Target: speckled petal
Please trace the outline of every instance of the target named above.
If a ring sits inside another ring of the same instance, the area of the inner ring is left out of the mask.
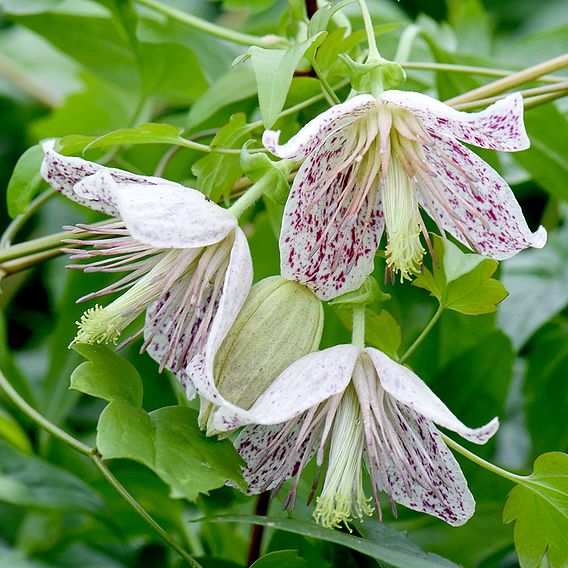
[[[326,172],[333,171],[341,161],[343,148],[347,141],[338,133],[323,143],[321,148],[304,162],[295,179],[284,212],[280,240],[281,273],[284,277],[304,284],[314,291],[321,299],[326,300],[358,288],[374,267],[374,258],[385,226],[379,192],[371,192],[365,199],[366,205],[360,208],[355,219],[345,222],[345,212],[350,202],[350,197],[340,204],[340,197],[353,174],[350,167],[338,175],[321,197],[317,195],[326,182]]]
[[[343,103],[334,106],[319,115],[307,124],[285,144],[279,145],[279,139],[280,131],[274,131],[268,130],[264,132],[262,140],[265,147],[276,156],[283,158],[298,160],[318,151],[318,147],[326,138],[332,132],[348,125],[355,119],[371,109],[376,105],[376,99],[370,95],[358,95]]]
[[[246,237],[240,228],[235,227],[235,238],[230,258],[230,262],[226,272],[225,281],[217,312],[213,320],[204,352],[196,356],[191,362],[187,370],[188,381],[194,385],[198,393],[204,398],[217,405],[225,404],[239,410],[223,398],[215,386],[213,371],[216,353],[235,320],[249,292],[252,282],[253,274],[252,261]]]
[[[117,206],[119,213],[131,235],[141,242],[162,248],[191,248],[205,246],[221,241],[237,224],[235,217],[229,212],[208,199],[201,192],[185,187],[161,183],[157,185],[149,185],[119,184]]]
[[[111,197],[108,187],[104,185],[105,176],[100,174],[106,173],[117,184],[126,183],[152,185],[160,184],[179,185],[156,177],[136,175],[119,169],[107,168],[98,164],[77,157],[67,156],[57,153],[54,149],[55,140],[49,140],[43,143],[43,148],[45,155],[41,168],[41,174],[44,180],[55,189],[74,201],[89,208],[114,216],[118,215],[115,202]],[[84,183],[81,194],[75,191],[75,186],[95,174],[99,175],[93,180],[95,188],[103,191],[100,197],[93,192],[92,197],[86,197]]]
[[[381,386],[395,399],[421,415],[441,426],[457,433],[465,439],[478,444],[483,444],[494,435],[498,428],[499,422],[497,418],[492,419],[488,424],[479,428],[473,429],[464,425],[428,387],[420,378],[409,369],[395,362],[379,350],[367,347],[365,350],[370,357],[376,369]]]
[[[529,247],[542,248],[546,242],[546,230],[541,226],[534,234],[530,231],[519,205],[511,189],[499,174],[474,153],[458,142],[434,135],[435,144],[424,148],[426,160],[430,168],[436,174],[432,180],[447,205],[442,207],[440,199],[433,195],[422,195],[418,197],[422,206],[435,219],[439,218],[444,228],[460,241],[468,246],[473,245],[478,253],[489,256],[497,260],[504,260]],[[420,194],[431,194],[428,188],[422,186]]]
[[[389,90],[383,93],[381,99],[404,107],[410,110],[417,118],[421,119],[429,133],[434,132],[444,137],[457,138],[475,146],[503,151],[520,151],[528,148],[530,144],[524,125],[523,116],[523,103],[522,96],[518,93],[512,94],[493,104],[481,112],[473,113],[458,111],[447,105],[433,98],[423,94],[410,91]]]
[[[475,508],[475,502],[459,465],[441,438],[440,434],[431,422],[410,409],[399,406],[399,411],[404,420],[404,435],[398,440],[401,446],[408,449],[410,467],[398,463],[394,457],[397,453],[378,449],[378,455],[381,466],[377,473],[379,489],[386,491],[394,501],[412,509],[438,517],[453,526],[462,525],[472,516]]]
[[[245,424],[278,424],[289,420],[333,395],[343,391],[350,381],[360,349],[353,345],[339,345],[328,349],[310,354],[298,360],[279,375],[272,384],[258,399],[249,410],[235,409],[232,405],[220,408],[215,415],[214,426],[221,431],[231,430]],[[201,395],[200,387],[196,385],[198,391]]]
[[[311,443],[315,432],[310,433],[301,445],[298,451],[295,447],[302,424],[297,425],[275,442],[285,424],[278,425],[251,425],[243,429],[235,442],[235,448],[247,465],[243,472],[244,479],[248,484],[248,494],[256,494],[273,489],[284,481],[292,477],[298,471],[307,450],[313,454],[317,448]],[[290,457],[292,451],[296,454],[289,466],[285,467],[285,463]]]

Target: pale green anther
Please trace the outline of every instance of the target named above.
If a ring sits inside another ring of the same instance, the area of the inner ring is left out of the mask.
[[[257,399],[288,366],[300,358],[318,349],[322,335],[324,316],[322,303],[307,287],[279,276],[264,279],[253,286],[240,313],[216,355],[214,373],[217,389],[227,401],[248,410]],[[202,402],[200,417],[200,427],[208,426],[208,434],[215,433],[209,423],[214,407],[210,403]]]

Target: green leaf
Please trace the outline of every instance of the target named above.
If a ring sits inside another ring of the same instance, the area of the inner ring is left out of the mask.
[[[288,49],[267,49],[254,46],[249,49],[251,63],[255,74],[257,85],[260,110],[265,129],[273,126],[284,106],[285,100],[291,85],[294,72],[301,60],[309,49],[314,47],[323,41],[326,33],[320,33]]]
[[[389,539],[376,538],[377,542],[334,530],[324,528],[312,522],[306,522],[284,518],[239,515],[237,516],[222,516],[197,519],[199,522],[236,523],[255,524],[314,538],[344,546],[380,561],[385,562],[397,568],[458,568],[455,564],[436,555],[425,553],[410,543],[403,535],[397,535],[396,531],[380,525],[383,530],[378,532],[388,533]]]
[[[7,202],[9,215],[13,218],[25,212],[42,183],[42,179],[40,173],[40,168],[44,155],[41,145],[37,144],[27,149],[22,155],[17,162],[7,187]]]
[[[170,488],[172,497],[195,500],[198,495],[223,486],[227,479],[244,488],[241,470],[242,461],[229,440],[219,441],[205,436],[197,427],[197,412],[185,406],[170,406],[147,413],[142,407],[142,385],[139,375],[133,366],[112,350],[102,345],[77,344],[73,348],[88,359],[72,373],[71,385],[74,389],[110,401],[98,420],[96,446],[105,459],[121,458],[135,460],[153,470]]]
[[[568,139],[568,120],[554,105],[550,104],[533,109],[525,114],[525,123],[531,143],[531,148],[525,151],[511,154],[515,160],[523,166],[546,191],[559,199],[568,200],[568,187],[566,183],[568,176],[568,161],[566,157],[566,139]]]
[[[23,3],[22,0],[0,0],[0,5],[4,13],[12,15],[21,15],[42,13],[63,2],[63,0],[27,0]]]
[[[142,383],[137,371],[128,361],[113,350],[103,345],[95,345],[80,343],[73,345],[73,349],[90,361],[81,363],[72,373],[70,387],[81,392],[109,401],[116,400],[123,400],[134,406],[141,407],[143,396]]]
[[[224,195],[227,201],[232,187],[242,174],[239,155],[212,153],[193,163],[192,171],[197,178],[197,184],[202,192],[214,201],[218,201],[220,197]],[[212,141],[211,146],[221,146],[227,148],[237,148],[241,146],[248,136],[249,130],[246,124],[246,116],[242,113],[237,113],[231,117],[229,123],[222,127]]]
[[[0,501],[20,506],[42,509],[64,510],[95,513],[102,508],[103,502],[95,491],[80,479],[66,471],[35,457],[19,452],[4,442],[0,440]]]
[[[298,551],[294,550],[280,550],[278,551],[269,553],[263,556],[253,563],[250,568],[308,568],[308,561],[298,555]]]
[[[75,135],[66,136],[58,141],[57,147],[60,152],[66,154],[74,154],[97,148],[106,148],[118,145],[129,144],[168,144],[177,145],[185,143],[185,139],[181,135],[183,129],[172,125],[157,123],[145,123],[134,128],[120,129],[98,137]]]
[[[356,0],[339,0],[339,1],[327,4],[317,10],[309,21],[308,30],[308,36],[314,36],[321,32],[326,31],[330,21],[334,14],[355,1]]]
[[[511,338],[516,348],[520,349],[533,334],[544,324],[563,309],[568,303],[568,237],[568,208],[564,206],[562,216],[564,223],[561,227],[549,233],[547,245],[541,250],[526,250],[502,264],[502,281],[509,292],[509,296],[499,307],[497,317],[498,324]]]
[[[97,430],[97,447],[105,459],[124,458],[138,461],[153,470],[171,489],[171,496],[175,498],[184,497],[194,502],[198,495],[223,486],[228,479],[245,488],[240,469],[242,463],[229,440],[220,441],[205,436],[196,426],[198,413],[194,410],[184,406],[172,406],[159,409],[148,414],[143,409],[135,407],[125,401],[115,400],[108,405],[101,415]]]
[[[238,65],[220,78],[210,86],[206,92],[195,102],[191,108],[187,118],[187,127],[192,128],[200,124],[212,116],[222,108],[229,105],[246,99],[256,95],[257,91],[255,77],[252,68],[247,65]]]
[[[437,261],[433,261],[433,271],[424,268],[421,274],[413,281],[413,285],[426,290],[439,301],[444,308],[471,315],[490,313],[496,311],[496,305],[508,295],[504,286],[498,281],[491,278],[498,266],[498,262],[479,255],[461,252],[459,248],[446,239],[433,234],[433,241],[435,257]]]
[[[568,565],[568,455],[560,452],[552,452],[539,456],[535,462],[533,473],[522,481],[511,491],[503,512],[504,523],[516,521],[514,531],[515,545],[521,568],[538,568],[545,552],[548,551],[548,560],[551,568],[563,568]]]
[[[351,304],[369,304],[386,301],[390,299],[391,295],[382,291],[374,276],[368,276],[360,287],[356,290],[340,295],[329,302],[330,305]]]

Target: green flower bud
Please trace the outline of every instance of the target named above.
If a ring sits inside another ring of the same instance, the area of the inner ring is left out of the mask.
[[[405,72],[399,64],[382,59],[376,61],[361,63],[355,61],[345,54],[338,55],[346,65],[349,72],[351,84],[354,90],[360,93],[370,93],[376,96],[386,90],[397,88],[405,81],[406,77]]]
[[[220,347],[215,359],[214,376],[217,389],[226,400],[244,409],[249,409],[256,400],[272,383],[281,372],[298,359],[318,349],[322,335],[324,316],[322,303],[307,287],[279,276],[264,279],[253,286],[240,313]],[[200,426],[205,428],[214,409],[214,404],[201,400]],[[215,433],[209,425],[208,435]]]

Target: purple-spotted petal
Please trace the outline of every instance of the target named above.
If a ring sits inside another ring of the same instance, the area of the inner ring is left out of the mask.
[[[213,371],[216,353],[235,320],[249,292],[252,282],[253,273],[252,262],[247,240],[241,229],[237,226],[234,230],[235,236],[229,264],[227,269],[222,293],[216,313],[212,322],[204,352],[196,356],[191,362],[187,370],[187,381],[193,384],[200,396],[217,405],[228,405],[237,410],[239,409],[224,399],[215,386]]]
[[[282,432],[286,424],[276,425],[250,425],[243,429],[235,443],[235,447],[247,466],[243,471],[243,475],[248,487],[248,494],[256,494],[273,489],[283,482],[291,477],[300,469],[302,462],[308,460],[317,448],[312,443],[315,433],[311,432],[298,450],[296,446],[301,424],[297,424],[287,432]],[[305,456],[308,450],[310,455]]]
[[[349,383],[360,349],[353,345],[339,345],[334,347],[307,355],[291,365],[278,376],[272,384],[258,399],[249,410],[236,409],[233,405],[221,407],[215,414],[214,425],[218,430],[224,431],[233,429],[245,424],[278,424],[289,420],[333,395],[343,391]],[[201,393],[198,384],[196,389]]]
[[[468,113],[456,110],[446,104],[424,94],[408,91],[389,90],[383,93],[381,99],[404,107],[410,110],[417,118],[421,119],[429,133],[433,132],[446,137],[457,138],[475,146],[503,151],[517,151],[526,149],[531,145],[524,126],[523,115],[523,99],[519,93],[512,94],[493,104],[483,111],[475,113]]]
[[[146,185],[122,184],[118,186],[117,209],[131,235],[141,242],[162,248],[191,248],[205,246],[218,242],[237,226],[236,218],[229,212],[208,199],[201,193],[193,189],[164,182],[157,185]]]
[[[511,189],[502,177],[478,156],[458,142],[433,135],[434,143],[424,148],[425,157],[429,167],[436,175],[431,179],[438,195],[434,194],[427,186],[422,186],[419,197],[420,203],[432,218],[441,222],[442,227],[467,246],[473,245],[478,253],[489,256],[497,260],[504,260],[529,247],[542,248],[546,242],[546,230],[541,226],[534,234],[530,231],[519,205]]]
[[[43,148],[45,156],[41,168],[41,175],[48,184],[72,200],[91,209],[110,215],[116,216],[118,212],[111,192],[105,183],[105,179],[110,179],[102,174],[108,174],[112,180],[118,184],[126,183],[150,185],[163,184],[178,185],[156,177],[135,175],[129,172],[113,168],[107,168],[96,163],[76,157],[62,155],[54,150],[55,140],[49,140],[43,143]],[[89,191],[89,184],[83,184],[79,186],[81,194],[75,191],[76,185],[97,174],[93,181],[93,190],[90,197],[86,197]],[[99,196],[96,190],[101,191]]]
[[[262,140],[265,147],[276,156],[283,158],[298,160],[303,158],[317,150],[318,146],[333,132],[345,127],[358,117],[372,109],[376,104],[376,99],[370,95],[358,95],[343,103],[334,106],[319,115],[307,124],[285,144],[279,144],[280,131],[274,131],[268,130],[264,132]]]
[[[463,525],[472,515],[475,508],[475,502],[459,465],[443,441],[438,431],[431,422],[413,410],[399,406],[400,412],[405,421],[405,428],[399,442],[402,447],[407,448],[409,464],[404,466],[396,461],[396,453],[384,448],[378,448],[378,458],[380,465],[377,474],[379,488],[385,491],[392,500],[412,509],[435,516],[454,526]]]
[[[379,192],[371,192],[366,196],[364,205],[359,207],[355,215],[348,217],[346,213],[352,199],[358,199],[358,193],[347,187],[352,182],[353,173],[350,166],[338,175],[333,175],[343,159],[343,149],[347,141],[340,133],[326,140],[319,149],[304,162],[295,179],[284,212],[280,240],[281,273],[284,277],[304,284],[314,291],[321,299],[326,300],[358,288],[374,267],[374,259],[384,227],[384,221]],[[331,185],[328,177],[331,171],[333,179]]]
[[[478,444],[483,444],[494,435],[500,423],[496,417],[484,426],[474,429],[465,426],[429,388],[419,377],[407,368],[395,362],[379,350],[369,347],[364,350],[370,357],[376,369],[381,386],[395,399],[419,414],[439,425],[455,432],[464,438]]]

